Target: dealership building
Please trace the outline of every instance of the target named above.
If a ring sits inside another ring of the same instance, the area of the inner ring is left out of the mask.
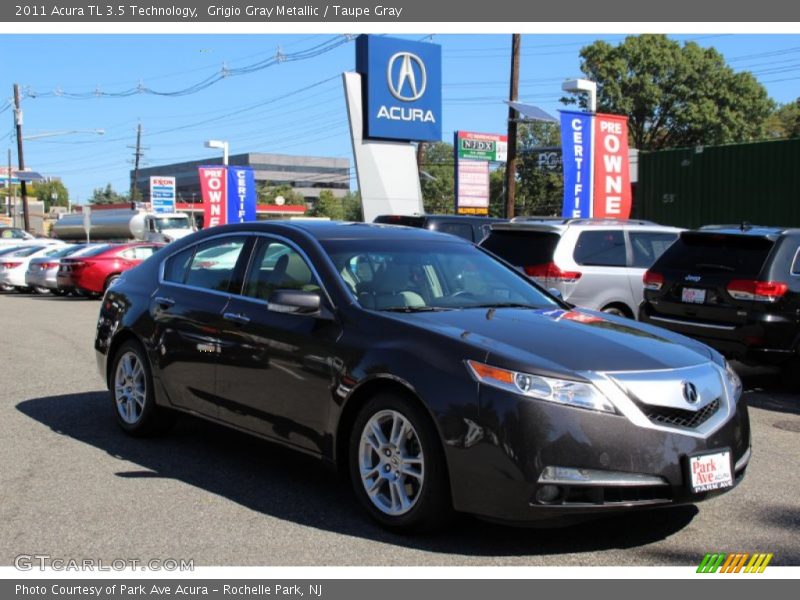
[[[247,153],[229,156],[229,165],[251,167],[254,172],[257,188],[265,183],[271,186],[289,185],[306,199],[307,203],[314,204],[318,199],[321,191],[328,189],[337,197],[344,197],[350,189],[350,161],[346,158],[299,156],[279,154]],[[136,185],[144,201],[150,202],[149,180],[151,176],[176,177],[176,201],[180,204],[202,203],[198,166],[218,166],[223,162],[219,159],[207,159],[163,165],[140,169]],[[130,176],[133,181],[135,171],[131,171]]]

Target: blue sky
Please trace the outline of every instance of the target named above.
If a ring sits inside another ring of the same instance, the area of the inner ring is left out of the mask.
[[[13,113],[8,107],[14,81],[23,86],[24,137],[59,131],[105,129],[105,136],[82,133],[33,139],[25,142],[26,167],[62,178],[74,201],[85,201],[93,189],[110,183],[119,191],[127,191],[137,124],[143,125],[144,166],[220,156],[202,146],[205,139],[228,139],[233,154],[251,151],[348,157],[352,159],[340,73],[354,68],[355,44],[350,40],[328,51],[338,37],[330,34],[298,35],[178,35],[3,35],[0,39],[0,56],[6,57],[0,76],[0,163],[5,164],[9,147],[16,166]],[[455,129],[502,133],[505,129],[510,43],[510,35],[441,35],[431,38],[443,48],[444,139],[450,141]],[[800,96],[800,35],[691,34],[671,37],[716,47],[735,69],[752,71],[776,102],[789,102]],[[599,38],[614,44],[624,38],[623,34],[561,35],[523,34],[519,97],[554,114],[560,106],[560,81],[580,75],[578,49]],[[229,76],[196,93],[176,97],[139,94],[128,97],[95,97],[92,92],[116,93],[142,85],[157,91],[172,92],[215,77],[225,67],[232,71],[267,61],[279,54],[293,59],[241,75]],[[85,94],[87,99],[69,99],[68,94]],[[417,40],[424,38],[417,34],[406,37]]]

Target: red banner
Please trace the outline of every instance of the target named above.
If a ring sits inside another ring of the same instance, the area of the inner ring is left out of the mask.
[[[219,225],[223,225],[227,223],[227,180],[226,169],[223,167],[198,167],[199,173],[201,191],[204,207],[204,228],[207,228]]]
[[[593,217],[626,219],[630,217],[632,200],[631,194],[627,117],[607,114],[596,114],[594,128],[594,172]]]

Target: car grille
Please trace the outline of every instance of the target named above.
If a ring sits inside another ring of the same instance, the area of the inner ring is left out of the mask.
[[[675,408],[646,405],[640,406],[645,415],[655,424],[679,427],[692,429],[700,426],[718,411],[720,407],[720,399],[718,398],[698,411],[693,411]]]

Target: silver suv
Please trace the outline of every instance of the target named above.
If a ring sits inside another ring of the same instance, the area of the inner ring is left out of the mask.
[[[674,241],[682,230],[645,221],[602,219],[549,219],[518,217],[507,223],[493,224],[489,234],[480,245],[522,270],[545,288],[558,290],[564,299],[571,304],[632,318],[638,313],[638,308],[643,299],[643,274]]]

